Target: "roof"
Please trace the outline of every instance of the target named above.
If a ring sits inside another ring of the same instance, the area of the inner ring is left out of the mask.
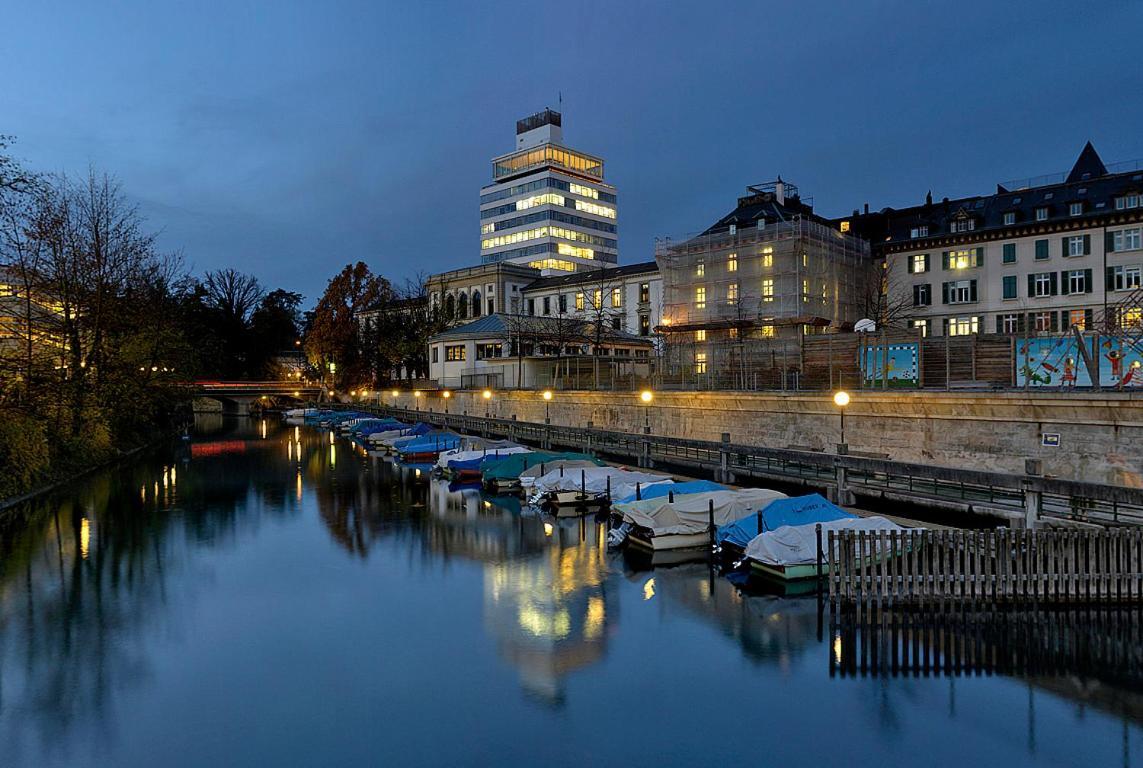
[[[495,313],[445,331],[430,338],[429,342],[440,342],[478,339],[506,339],[510,336],[523,333],[536,338],[559,336],[563,341],[570,343],[577,337],[588,341],[594,333],[587,320],[567,315],[552,316],[511,315],[500,313]],[[604,337],[606,343],[651,344],[650,339],[607,327]]]
[[[1055,177],[1055,182],[1038,185],[1021,183],[1021,187],[998,185],[994,194],[933,201],[930,194],[924,204],[900,209],[886,208],[879,212],[852,217],[855,230],[870,238],[875,247],[888,251],[920,249],[934,246],[934,239],[980,240],[983,232],[988,237],[1007,236],[1006,231],[1025,229],[1030,225],[1073,228],[1098,226],[1101,219],[1114,214],[1136,214],[1140,211],[1115,211],[1114,198],[1127,193],[1143,193],[1143,167],[1111,174],[1089,141],[1084,147],[1069,173]],[[1071,203],[1081,203],[1082,211],[1078,216],[1071,213]],[[1037,209],[1047,209],[1047,220],[1036,220]],[[1011,224],[1005,224],[1006,214],[1010,214]]]
[[[760,219],[766,224],[786,221],[796,217],[809,218],[829,225],[828,220],[813,213],[812,203],[803,202],[796,186],[779,180],[767,184],[748,187],[749,194],[739,198],[736,208],[699,234],[708,235],[727,231],[732,224],[739,228],[756,227]]]
[[[522,288],[525,292],[530,291],[611,281],[628,277],[659,272],[657,262],[649,261],[609,268],[583,270],[568,274],[543,277],[533,281]]]

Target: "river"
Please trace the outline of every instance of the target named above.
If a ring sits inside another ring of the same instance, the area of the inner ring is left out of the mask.
[[[0,765],[15,766],[704,765],[772,765],[1113,766],[1143,763],[1140,681],[1098,666],[1025,677],[990,674],[837,674],[840,641],[814,601],[743,592],[701,563],[646,571],[607,550],[595,520],[544,520],[401,467],[318,430],[266,420],[203,421],[192,441],[85,479],[0,520]]]

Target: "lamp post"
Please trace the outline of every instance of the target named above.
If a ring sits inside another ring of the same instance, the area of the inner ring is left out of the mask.
[[[650,434],[650,425],[649,421],[650,405],[653,400],[653,392],[648,389],[642,391],[640,394],[640,399],[645,407],[645,415],[644,434]]]
[[[545,402],[545,424],[550,424],[549,406],[553,396],[552,390],[544,390],[542,394],[543,399]]]
[[[840,422],[840,441],[837,447],[838,454],[843,454],[848,453],[848,448],[845,437],[845,422],[844,418],[845,410],[850,401],[850,396],[846,391],[842,390],[835,393],[833,397],[833,402],[839,408]]]
[[[419,390],[415,390],[413,394],[415,399],[415,408],[418,413],[420,409],[420,400],[422,396],[422,392]]]
[[[442,398],[444,399],[445,409],[445,414],[448,415],[449,413],[449,400],[451,396],[451,392],[447,390],[442,392]]]
[[[486,419],[490,417],[490,412],[489,408],[492,395],[492,391],[489,389],[484,389],[482,393],[482,397],[485,402],[485,417]]]

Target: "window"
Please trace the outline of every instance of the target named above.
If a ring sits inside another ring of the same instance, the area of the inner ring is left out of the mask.
[[[807,300],[809,293],[809,279],[802,279],[802,296],[803,300]]]
[[[706,288],[702,286],[695,288],[695,309],[706,309]]]
[[[1132,228],[1113,232],[1112,238],[1113,249],[1115,252],[1137,250],[1141,248],[1141,228]]]
[[[542,298],[543,315],[547,316],[551,314],[551,305],[549,295]]]
[[[575,297],[575,302],[574,306],[577,311],[584,311],[585,305],[585,298],[583,292],[578,292]]]
[[[945,294],[945,299],[944,303],[949,304],[969,303],[977,301],[976,280],[961,280],[957,281],[948,282],[944,284]]]
[[[737,253],[730,253],[727,259],[727,272],[736,272],[738,268],[738,262]]]
[[[1087,316],[1090,310],[1078,309],[1080,310],[1072,310],[1068,312],[1068,318],[1069,328],[1074,328],[1082,331],[1087,330],[1088,324]]]
[[[622,323],[622,317],[613,317],[611,323],[613,330],[620,330]]]
[[[761,251],[761,266],[764,268],[769,268],[773,266],[773,246],[766,246]]]
[[[931,288],[930,284],[913,285],[913,306],[927,306],[931,305]]]
[[[917,274],[928,272],[929,266],[929,254],[915,254],[910,257],[908,262],[909,272]]]
[[[738,339],[738,328],[728,328],[728,339]]]
[[[611,295],[612,308],[621,308],[623,304],[622,288],[613,288]]]
[[[1071,202],[1069,205],[1069,216],[1079,216],[1083,214],[1083,202],[1082,201],[1078,202]]]
[[[639,334],[642,336],[648,336],[650,333],[650,317],[647,315],[639,315]]]
[[[730,283],[727,288],[727,305],[736,305],[738,298],[739,287],[738,283]]]
[[[446,357],[446,361],[455,362],[462,362],[466,360],[466,347],[463,345],[450,345],[445,347]]]
[[[1005,212],[1003,215],[1003,224],[1006,226],[1013,226],[1016,222],[1016,216],[1015,212]]]
[[[1108,269],[1109,275],[1108,283],[1111,290],[1129,290],[1141,287],[1141,276],[1143,276],[1143,269],[1137,265],[1135,266],[1121,266],[1113,267]]]
[[[1014,275],[1003,276],[1002,283],[1002,299],[1014,299],[1018,298],[1017,277]]]
[[[1017,314],[1006,314],[999,317],[999,332],[1009,334],[1014,334],[1022,330],[1021,315]]]
[[[597,310],[601,309],[603,305],[603,297],[601,289],[595,289],[593,292],[593,308]]]
[[[535,315],[535,298],[527,298],[527,311],[528,315],[533,316]]]
[[[1028,276],[1029,286],[1029,295],[1036,297],[1046,297],[1056,295],[1056,273],[1053,272],[1049,273],[1041,273],[1031,274]]]
[[[1066,282],[1065,286],[1068,294],[1088,293],[1090,287],[1088,277],[1090,270],[1072,270],[1064,273]]]
[[[983,247],[944,252],[944,269],[949,270],[961,270],[981,266],[983,263]]]
[[[762,325],[759,330],[759,334],[761,338],[774,338],[776,335],[776,329],[774,325]]]
[[[1117,197],[1115,199],[1115,209],[1120,210],[1136,208],[1140,207],[1140,195],[1134,193],[1123,196]]]
[[[928,226],[921,226],[910,229],[910,238],[915,239],[928,236]]]
[[[1120,310],[1119,319],[1119,324],[1121,328],[1135,328],[1143,324],[1143,308],[1137,307],[1128,307]]]
[[[1047,239],[1035,240],[1035,254],[1034,258],[1037,260],[1045,260],[1049,258],[1049,244]]]
[[[975,220],[972,218],[957,219],[952,223],[951,231],[955,233],[961,233],[971,231],[975,229]]]
[[[1055,325],[1056,312],[1043,312],[1035,313],[1031,314],[1033,330],[1037,332],[1049,332],[1053,330]]]
[[[1066,237],[1063,242],[1064,248],[1063,252],[1067,257],[1072,257],[1088,255],[1090,248],[1090,236],[1086,235],[1080,235]]]
[[[926,319],[915,319],[908,322],[910,323],[909,327],[918,331],[922,337],[928,337],[929,321]]]
[[[763,302],[772,302],[774,299],[774,279],[762,279],[762,298]]]
[[[567,300],[567,296],[564,294],[559,294],[558,299],[558,312],[562,314],[566,313],[568,305]]]
[[[1016,243],[1004,243],[1002,250],[1002,263],[1016,263]]]
[[[839,229],[840,232],[845,233],[850,231],[851,226],[850,221],[846,220],[840,222]]]
[[[434,345],[432,348],[432,362],[437,364],[438,360],[439,347]]]
[[[501,357],[503,348],[501,343],[485,343],[476,345],[476,359],[478,360]]]
[[[977,316],[969,317],[956,317],[947,319],[946,324],[946,331],[948,336],[963,336],[977,333],[979,320]]]
[[[695,333],[695,342],[705,342],[707,339],[707,334],[706,330],[696,330]]]
[[[1049,211],[1048,207],[1037,207],[1035,210],[1035,221],[1046,221],[1048,218]]]
[[[694,370],[695,374],[703,375],[707,373],[707,354],[704,352],[695,354]]]
[[[702,261],[696,264],[695,273],[695,277],[701,278],[705,276],[705,265]]]
[[[639,289],[639,303],[649,303],[650,299],[650,287],[649,283],[641,283]]]
[[[488,314],[495,314],[495,300],[491,297],[487,299]]]
[[[735,235],[737,232],[737,225],[733,223],[729,225],[728,229],[728,233],[731,235]]]

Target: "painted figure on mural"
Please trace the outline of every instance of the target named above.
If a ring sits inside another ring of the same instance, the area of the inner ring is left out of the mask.
[[[1120,350],[1111,348],[1105,356],[1111,362],[1111,376],[1115,383],[1119,383],[1123,375],[1122,368],[1123,356]]]
[[[1076,383],[1076,367],[1074,358],[1069,357],[1065,359],[1063,375],[1061,381],[1061,385],[1065,387],[1074,387]]]

